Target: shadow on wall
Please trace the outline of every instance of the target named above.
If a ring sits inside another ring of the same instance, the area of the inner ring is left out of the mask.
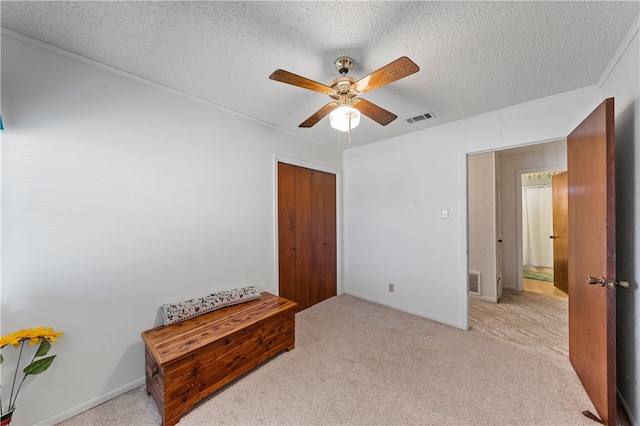
[[[107,394],[123,386],[123,377],[135,377],[144,378],[145,374],[144,368],[145,366],[145,348],[141,337],[140,341],[126,348],[112,373],[107,380],[102,390],[101,394]],[[124,383],[124,386],[129,386],[131,383]]]
[[[640,413],[640,395],[637,388],[638,384],[633,382],[638,376],[638,360],[635,349],[638,345],[635,328],[638,323],[637,314],[638,294],[639,286],[634,275],[637,269],[635,231],[639,227],[636,209],[636,193],[637,171],[640,167],[636,162],[637,158],[636,145],[634,138],[640,131],[639,100],[637,99],[616,117],[615,139],[616,183],[616,278],[629,281],[630,285],[628,289],[617,288],[616,294],[617,313],[616,317],[617,363],[617,382],[627,404],[637,404],[637,407],[629,407],[632,413]]]

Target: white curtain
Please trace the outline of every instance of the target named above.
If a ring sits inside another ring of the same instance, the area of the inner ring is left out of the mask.
[[[523,264],[541,267],[553,267],[553,240],[549,237],[553,235],[552,216],[552,190],[551,186],[544,186],[540,187],[523,187],[522,194],[522,209],[523,217],[522,224],[523,246]]]

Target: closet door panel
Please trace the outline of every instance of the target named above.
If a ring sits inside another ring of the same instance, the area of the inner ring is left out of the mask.
[[[311,235],[310,241],[311,257],[310,261],[311,265],[311,273],[309,285],[309,289],[311,294],[311,305],[324,300],[324,269],[325,259],[324,252],[325,226],[325,179],[326,173],[315,171],[311,171]]]
[[[290,300],[296,300],[296,272],[295,268],[296,260],[296,231],[295,198],[295,170],[294,166],[282,163],[278,163],[278,240],[279,272],[279,295]]]
[[[332,174],[325,174],[325,183],[324,194],[325,198],[324,221],[324,295],[322,300],[335,296],[337,293],[337,245],[336,236],[337,232],[336,223],[336,176]]]
[[[295,237],[296,255],[295,269],[296,287],[296,298],[293,300],[298,303],[298,310],[302,310],[311,306],[312,302],[311,284],[313,280],[312,212],[312,206],[311,191],[312,187],[311,170],[305,168],[297,167],[295,170],[295,223],[296,233]]]

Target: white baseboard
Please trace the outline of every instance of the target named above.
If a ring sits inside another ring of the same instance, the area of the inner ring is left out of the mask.
[[[430,315],[426,315],[425,313],[402,307],[391,303],[366,296],[353,292],[349,291],[345,291],[344,294],[348,295],[364,300],[374,303],[392,308],[397,310],[421,317],[453,327],[461,329],[466,329],[460,324],[454,323],[450,321]]]
[[[495,303],[499,302],[497,301],[499,300],[493,297],[485,296],[480,296],[470,293],[469,292],[469,297],[472,298],[481,300],[489,302]]]
[[[54,425],[82,413],[127,392],[145,384],[145,378],[143,377],[132,382],[101,395],[55,415],[36,423],[35,425]]]

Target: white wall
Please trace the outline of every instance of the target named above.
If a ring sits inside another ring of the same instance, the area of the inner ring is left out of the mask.
[[[467,214],[466,154],[565,137],[599,102],[598,88],[592,87],[529,103],[387,141],[346,151],[344,158],[344,202],[345,292],[466,329],[468,322],[466,284],[467,258],[466,228]],[[440,210],[450,208],[450,220],[440,219]],[[396,283],[394,294],[387,292],[387,282]]]
[[[498,302],[496,245],[498,238],[496,232],[496,184],[496,154],[492,151],[468,156],[468,217],[469,271],[480,273],[481,279],[481,295],[469,294],[473,297],[478,297],[484,300],[494,302]]]
[[[640,36],[638,32],[640,25],[637,18],[628,36],[629,40],[621,45],[621,56],[603,76],[601,98],[615,97],[616,183],[617,278],[630,281],[630,289],[617,289],[617,386],[623,401],[633,417],[632,424],[636,425],[640,424],[640,355],[640,260],[640,187]]]
[[[599,90],[595,86],[539,100],[454,123],[346,151],[344,157],[344,292],[462,328],[468,327],[467,263],[467,183],[466,154],[564,138],[599,102]],[[450,209],[450,219],[440,219],[443,208]],[[395,283],[395,293],[389,293],[386,286],[390,282]]]
[[[25,386],[17,403],[16,425],[58,421],[143,382],[144,354],[140,332],[159,324],[158,309],[163,303],[182,300],[240,286],[255,285],[262,291],[276,292],[274,253],[274,154],[340,171],[342,152],[244,117],[41,48],[2,35],[2,99],[5,128],[2,144],[2,233],[1,334],[46,324],[66,333],[51,350],[59,355],[50,369]],[[7,378],[10,356],[3,365],[3,382]]]

